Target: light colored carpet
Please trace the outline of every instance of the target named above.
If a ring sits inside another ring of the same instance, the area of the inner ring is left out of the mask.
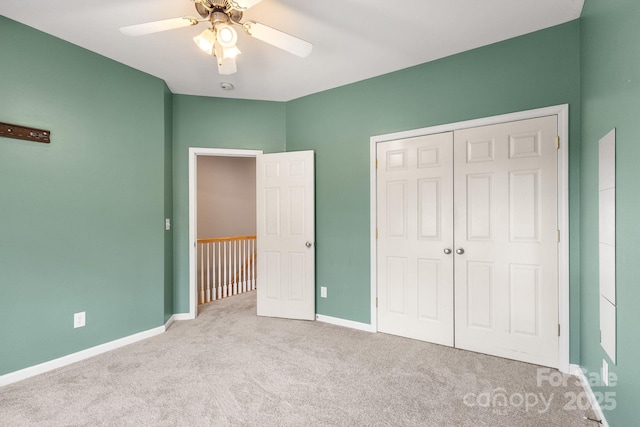
[[[0,426],[40,425],[45,426],[87,425],[176,426],[473,426],[593,426],[597,424],[583,419],[593,412],[570,407],[570,397],[583,392],[576,377],[565,376],[566,386],[553,387],[548,380],[538,386],[536,366],[383,334],[372,334],[322,323],[263,318],[255,316],[255,291],[206,305],[196,320],[176,323],[164,334],[0,389]]]

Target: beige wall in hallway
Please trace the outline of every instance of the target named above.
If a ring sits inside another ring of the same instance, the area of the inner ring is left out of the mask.
[[[197,238],[206,238],[251,235],[256,235],[256,184],[255,157],[197,156]]]

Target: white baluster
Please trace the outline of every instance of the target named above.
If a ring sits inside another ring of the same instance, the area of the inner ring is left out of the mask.
[[[199,292],[199,298],[198,296],[199,302],[197,303],[202,304],[204,301],[204,252],[201,244],[198,244],[198,249],[200,253],[200,269]]]
[[[212,245],[212,268],[211,272],[212,280],[212,296],[213,300],[217,300],[218,299],[217,290],[217,282],[216,278],[217,264],[217,242],[213,242]]]
[[[238,242],[236,239],[233,243],[233,254],[234,262],[233,267],[234,277],[234,281],[233,285],[234,289],[234,294],[235,296],[238,292],[238,256],[237,258],[238,253],[237,252]]]
[[[223,272],[223,287],[222,298],[225,298],[227,295],[227,270],[226,266],[227,262],[227,253],[226,242],[222,242],[223,258],[223,262],[222,266]]]
[[[246,275],[246,270],[248,267],[246,253],[246,244],[247,240],[245,239],[241,241],[241,263],[242,267],[241,274],[241,291],[242,293],[246,292],[246,281],[245,283]]]
[[[221,273],[222,275],[221,264],[221,257],[220,242],[216,242],[216,249],[217,259],[216,268],[218,279],[216,285],[217,300],[222,298],[222,280]]]
[[[243,293],[243,273],[245,268],[243,246],[244,240],[240,240],[239,242],[238,240],[238,261],[239,265],[238,278],[238,293]]]
[[[250,286],[249,281],[251,264],[250,249],[250,245],[251,241],[252,240],[248,239],[245,244],[246,256],[246,261],[245,282],[245,287],[246,291],[250,291]]]
[[[207,281],[206,300],[207,302],[211,302],[211,243],[207,243]]]

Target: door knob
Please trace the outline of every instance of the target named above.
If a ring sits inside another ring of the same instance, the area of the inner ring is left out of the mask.
[[[465,252],[463,248],[458,248],[457,250],[456,248],[456,253],[459,255],[465,254],[463,253]]]
[[[444,251],[444,253],[448,255],[452,253],[452,250],[449,248],[445,248]]]
[[[305,244],[305,246],[308,248],[310,248],[314,245],[310,242],[308,240]]]

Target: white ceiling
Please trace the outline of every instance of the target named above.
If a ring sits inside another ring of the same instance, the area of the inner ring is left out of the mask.
[[[310,56],[302,59],[239,32],[238,46],[242,52],[237,61],[238,73],[222,77],[218,74],[215,60],[198,49],[191,39],[206,28],[206,24],[138,37],[125,36],[119,32],[118,27],[183,16],[198,16],[191,0],[108,0],[104,2],[81,0],[50,0],[37,3],[1,0],[0,14],[165,80],[172,93],[234,98],[285,101],[405,68],[573,20],[580,16],[585,0],[264,0],[246,12],[243,20],[255,20],[311,42],[315,46]],[[236,88],[232,91],[223,91],[218,84],[222,82],[231,82]]]

